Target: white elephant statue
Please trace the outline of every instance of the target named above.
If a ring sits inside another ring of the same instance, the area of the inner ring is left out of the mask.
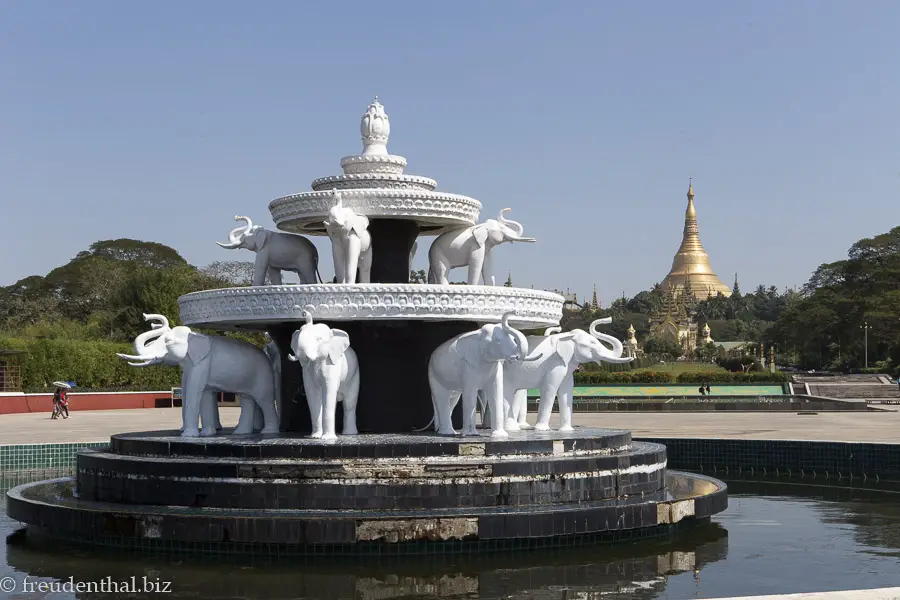
[[[356,411],[360,382],[357,356],[351,347],[348,334],[340,329],[333,329],[324,324],[313,324],[311,314],[305,312],[306,323],[293,334],[291,344],[293,354],[288,356],[289,360],[299,362],[302,368],[303,381],[310,412],[312,427],[311,437],[326,440],[336,440],[335,423],[336,402],[342,402],[344,414],[343,435],[357,434]]]
[[[528,353],[528,342],[524,334],[508,325],[513,312],[502,315],[501,324],[488,324],[475,331],[460,334],[440,345],[431,355],[428,367],[428,374],[434,411],[434,428],[439,434],[456,435],[451,420],[451,415],[461,395],[463,400],[463,435],[476,435],[475,416],[477,397],[480,390],[493,410],[492,437],[500,438],[508,437],[503,420],[503,382],[504,364],[513,364],[524,359]]]
[[[627,363],[634,359],[623,356],[623,344],[614,337],[596,331],[598,325],[612,323],[609,317],[593,321],[590,326],[589,333],[579,329],[561,333],[561,328],[548,328],[542,336],[528,336],[530,352],[527,361],[508,365],[504,372],[504,408],[508,409],[505,426],[510,430],[529,429],[527,421],[527,389],[539,388],[541,392],[538,414],[534,429],[541,431],[549,430],[549,422],[555,398],[559,398],[560,431],[571,431],[574,384],[574,372],[579,365],[589,362]],[[613,349],[607,348],[600,340],[608,342]]]
[[[209,436],[215,435],[218,418],[216,395],[220,392],[230,392],[240,396],[241,412],[234,434],[249,434],[261,428],[261,433],[279,433],[279,427],[275,404],[275,379],[269,359],[263,351],[252,344],[231,338],[199,334],[184,326],[171,327],[165,315],[143,314],[145,320],[152,322],[150,331],[140,334],[134,341],[136,355],[117,353],[119,357],[128,360],[130,365],[140,367],[161,364],[181,367],[183,396],[182,415],[183,423],[181,435],[185,437]],[[198,418],[202,420],[202,430],[198,430]]]
[[[343,206],[340,192],[332,190],[336,204],[330,209],[328,220],[324,221],[327,233],[331,241],[334,266],[337,283],[355,284],[358,274],[359,283],[369,283],[371,279],[372,255],[371,235],[368,231],[369,220],[366,216],[357,214],[353,209]]]
[[[468,267],[467,285],[477,285],[481,277],[484,281],[484,285],[496,285],[492,274],[491,251],[494,246],[507,242],[535,242],[535,238],[523,237],[524,227],[517,222],[505,219],[504,214],[512,209],[504,208],[497,219],[489,219],[482,223],[461,229],[446,232],[438,236],[432,244],[429,251],[429,264],[428,283],[448,285],[449,281],[448,276],[451,269],[464,266]]]
[[[276,410],[280,420],[284,410],[282,405],[283,401],[281,393],[281,383],[282,371],[281,354],[276,343],[271,337],[267,331],[265,335],[267,342],[263,349],[271,364],[275,381],[275,386]]]
[[[220,246],[227,249],[248,249],[256,253],[252,286],[263,286],[267,275],[272,285],[282,285],[282,271],[293,272],[297,274],[302,284],[314,284],[321,281],[318,271],[318,251],[313,243],[304,236],[270,231],[260,226],[253,225],[252,220],[246,216],[235,216],[235,221],[245,221],[245,225],[233,229],[229,234],[229,243],[216,242]]]

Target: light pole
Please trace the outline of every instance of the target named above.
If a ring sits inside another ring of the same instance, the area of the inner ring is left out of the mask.
[[[864,368],[868,370],[868,331],[871,327],[865,321],[863,326],[859,327],[864,330]]]

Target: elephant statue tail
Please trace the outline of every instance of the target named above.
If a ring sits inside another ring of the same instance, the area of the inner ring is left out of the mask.
[[[319,272],[318,268],[319,264],[318,253],[314,256],[314,265],[315,273],[319,284],[320,283],[324,283]]]
[[[428,430],[429,428],[433,428],[435,420],[434,416],[432,416],[431,420],[425,426],[420,429],[413,429],[413,432],[422,432]]]

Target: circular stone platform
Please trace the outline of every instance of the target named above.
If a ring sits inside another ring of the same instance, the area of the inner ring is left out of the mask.
[[[214,438],[182,438],[174,431],[113,435],[110,448],[80,452],[76,477],[20,486],[8,492],[8,514],[44,535],[93,544],[181,551],[310,554],[379,554],[438,553],[560,545],[664,535],[674,526],[701,520],[727,508],[726,485],[712,478],[667,471],[664,445],[633,442],[629,431],[579,428],[572,432],[512,433],[508,440],[492,440],[487,430],[480,436],[453,437],[430,434],[346,436],[332,443],[295,436],[218,436]]]
[[[221,328],[264,329],[269,325],[291,321],[302,323],[305,310],[317,321],[464,321],[478,324],[499,323],[504,313],[516,311],[517,315],[510,319],[511,326],[525,330],[557,325],[562,316],[563,297],[555,293],[540,290],[494,286],[371,283],[367,284],[330,284],[263,286],[220,289],[190,293],[179,298],[181,320],[186,326],[214,326]]]

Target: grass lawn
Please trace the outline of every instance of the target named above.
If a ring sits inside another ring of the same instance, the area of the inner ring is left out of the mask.
[[[724,368],[712,363],[668,363],[664,364],[659,364],[648,367],[632,370],[633,373],[644,372],[659,372],[682,373],[690,372],[695,373],[714,373],[727,372]]]

